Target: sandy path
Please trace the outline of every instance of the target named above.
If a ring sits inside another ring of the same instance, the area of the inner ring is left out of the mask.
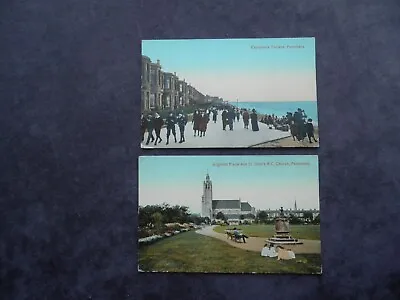
[[[241,243],[235,242],[230,239],[229,240],[225,234],[218,233],[213,230],[214,226],[208,226],[204,228],[196,231],[196,233],[215,238],[225,242],[234,247],[240,248],[244,250],[252,251],[257,252],[261,252],[261,249],[264,247],[266,238],[255,237],[251,237],[246,240],[246,243]],[[304,243],[301,245],[285,245],[284,248],[293,250],[297,254],[310,254],[321,253],[321,245],[320,241],[316,240],[299,240]]]

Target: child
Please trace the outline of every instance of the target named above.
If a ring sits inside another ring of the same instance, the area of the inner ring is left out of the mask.
[[[311,138],[316,142],[317,142],[316,138],[314,136],[314,127],[312,121],[313,120],[309,118],[307,123],[306,124],[306,132],[310,143],[312,143]]]

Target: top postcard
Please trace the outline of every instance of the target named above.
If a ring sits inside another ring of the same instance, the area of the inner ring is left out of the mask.
[[[315,38],[259,38],[255,39],[196,39],[174,40],[142,40],[141,110],[141,146],[146,149],[165,148],[266,148],[289,147],[319,147],[318,114],[317,107]]]

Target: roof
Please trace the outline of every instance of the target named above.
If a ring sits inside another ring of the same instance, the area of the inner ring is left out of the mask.
[[[238,219],[238,220],[240,219],[240,215],[236,214],[224,214],[224,215],[228,220],[231,219]]]
[[[212,203],[212,209],[239,209],[241,208],[240,201],[241,200],[213,200]]]
[[[142,55],[142,59],[146,59],[145,60],[151,61],[151,60],[148,56]]]
[[[247,202],[241,202],[241,211],[251,211],[252,209],[251,205]]]

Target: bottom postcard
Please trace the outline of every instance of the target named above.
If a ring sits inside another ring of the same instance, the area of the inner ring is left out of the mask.
[[[318,157],[313,155],[258,156],[143,156],[139,158],[138,266],[139,272],[235,273],[261,273],[322,274],[321,258],[318,162]]]

